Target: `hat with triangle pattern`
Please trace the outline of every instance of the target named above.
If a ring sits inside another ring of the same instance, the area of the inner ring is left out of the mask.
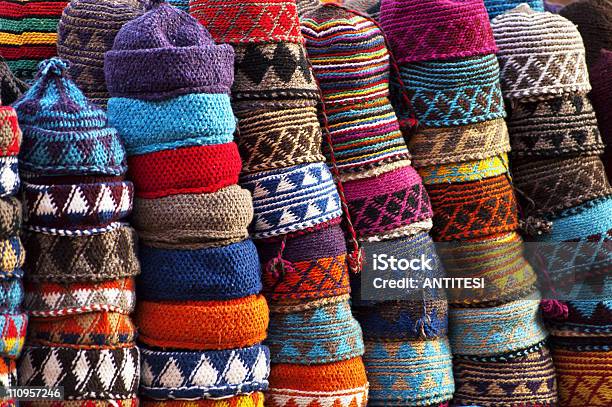
[[[108,126],[107,117],[104,111],[90,102],[69,76],[67,72],[69,65],[58,57],[41,62],[35,82],[19,101],[14,104],[23,133],[23,140],[20,157],[20,166],[28,172],[49,175],[93,175],[98,174],[121,175],[126,171],[126,159],[124,147],[115,129]]]

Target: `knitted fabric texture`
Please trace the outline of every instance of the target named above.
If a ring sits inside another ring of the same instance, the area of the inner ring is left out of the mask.
[[[91,236],[61,236],[23,231],[24,244],[28,249],[27,261],[24,266],[28,280],[36,282],[48,281],[61,283],[111,280],[135,276],[141,271],[135,251],[136,235],[132,228],[126,226],[117,228],[108,232]]]
[[[140,386],[140,394],[146,397],[156,399],[184,399],[219,398],[266,390],[268,386],[267,378],[269,373],[270,355],[268,349],[261,345],[256,345],[247,348],[199,352],[170,352],[142,349],[142,378]]]
[[[429,0],[413,3],[408,0],[382,0],[380,11],[380,19],[381,25],[388,37],[393,52],[400,64],[415,62],[456,58],[461,58],[494,53],[496,48],[485,7],[481,1],[472,0],[460,2],[448,2],[437,0]],[[454,35],[439,35],[443,33],[454,33]]]
[[[517,206],[512,187],[506,175],[468,183],[450,184],[435,184],[430,186],[428,191],[434,211],[432,235],[436,240],[445,241],[475,238],[497,233],[515,231],[518,227],[518,219]]]
[[[141,261],[142,273],[137,282],[138,294],[140,299],[150,301],[172,301],[195,300],[201,301],[218,300],[225,300],[244,297],[260,293],[262,286],[260,275],[261,270],[255,246],[250,239],[242,242],[221,247],[196,250],[174,250],[158,249],[144,245],[140,246],[139,254]]]
[[[314,405],[332,405],[340,407],[366,407],[368,391],[368,381],[363,363],[360,357],[347,360],[326,364],[301,365],[295,364],[275,364],[271,366],[270,381],[270,388],[266,394],[266,404],[275,407],[305,406]]]
[[[281,42],[277,43],[233,45],[236,53],[235,70],[235,80],[232,90],[232,97],[236,99],[261,99],[302,98],[317,99],[319,94],[317,84],[310,69],[304,46],[300,44]]]
[[[582,352],[573,350],[555,349],[553,353],[558,383],[560,403],[565,406],[577,407],[582,405],[605,406],[612,403],[612,383],[608,373],[612,366],[612,351],[598,352]]]
[[[236,185],[231,185],[214,193],[206,194],[183,194],[154,199],[135,198],[134,210],[132,222],[143,242],[154,247],[165,248],[196,248],[221,246],[244,240],[248,236],[247,228],[253,217],[253,208],[250,195],[248,191]]]
[[[137,197],[146,198],[159,198],[171,195],[193,193],[210,193],[233,184],[237,184],[241,166],[240,157],[236,143],[229,143],[204,146],[187,147],[171,150],[165,150],[147,154],[133,156],[128,159],[129,167],[129,177],[134,183]]]
[[[0,386],[6,387],[15,386],[17,385],[17,376],[16,361],[13,359],[4,357],[0,357]]]
[[[223,301],[152,302],[139,300],[135,320],[139,330],[139,340],[149,346],[196,350],[229,349],[250,346],[260,342],[265,338],[269,320],[268,309],[264,296],[259,295],[254,295],[247,297]]]
[[[20,279],[16,278],[9,279],[0,279],[0,313],[14,313],[19,312],[21,303],[24,295],[23,285]]]
[[[575,24],[580,32],[582,38],[586,49],[586,60],[589,68],[597,63],[601,49],[612,50],[612,3],[608,0],[587,0],[573,3],[561,9],[559,14],[571,21]]]
[[[504,174],[509,171],[509,164],[507,154],[504,154],[481,160],[471,161],[460,163],[441,164],[427,167],[423,167],[418,170],[419,175],[421,176],[425,185],[449,183],[457,183],[474,181],[478,181]]]
[[[24,82],[16,78],[11,71],[5,61],[0,60],[0,103],[10,107],[28,88],[28,85]]]
[[[381,5],[381,0],[344,0],[343,5],[349,9],[357,11],[361,13],[370,17],[375,20],[379,20],[380,9]]]
[[[484,362],[456,359],[454,366],[454,374],[456,386],[454,401],[460,405],[497,406],[536,405],[554,405],[558,402],[557,395],[557,384],[555,378],[555,372],[550,352],[546,347],[510,361],[490,362]]]
[[[21,353],[24,345],[26,334],[28,320],[28,316],[24,313],[20,313],[4,314],[4,313],[0,315],[0,356],[15,359],[17,359]]]
[[[301,302],[295,305],[279,305],[271,306],[270,325],[267,338],[265,343],[270,347],[272,363],[315,364],[322,364],[335,362],[361,356],[364,352],[364,348],[360,326],[352,315],[348,296],[338,296],[332,298],[307,302]]]
[[[4,240],[0,240],[0,278],[22,277],[23,272],[22,267],[25,260],[25,252],[21,241],[18,236],[13,236]]]
[[[514,104],[508,124],[513,155],[518,157],[531,156],[556,156],[570,154],[600,154],[604,148],[597,125],[596,117],[591,104],[586,96],[575,94],[567,94],[560,97],[543,101],[523,102],[518,102]]]
[[[374,235],[403,227],[415,222],[431,218],[433,214],[430,205],[429,198],[418,174],[414,168],[408,166],[380,175],[379,177],[349,181],[343,185],[348,202],[348,207],[353,219],[353,224],[361,236]]]
[[[603,158],[609,178],[612,177],[612,147],[609,146],[612,144],[612,110],[609,105],[608,101],[608,97],[612,92],[612,51],[602,50],[600,60],[591,70],[591,82],[593,85],[593,89],[590,95],[596,114],[599,128],[606,146],[605,154]]]
[[[0,106],[0,154],[3,156],[14,156],[18,154],[20,150],[20,146],[22,139],[22,132],[18,122],[17,114],[14,108],[9,106]]]
[[[134,282],[132,278],[110,280],[102,282],[90,283],[27,283],[25,287],[26,291],[24,306],[31,316],[49,317],[101,311],[109,311],[130,314],[134,309],[135,303]]]
[[[390,72],[389,55],[382,32],[374,22],[342,8],[329,6],[320,8],[306,16],[302,22],[302,30],[315,75],[320,83],[333,145],[336,164],[341,172],[354,172],[409,158],[409,154],[402,136],[399,123],[389,99],[389,78]],[[327,151],[328,161],[331,154]]]
[[[111,123],[123,137],[128,155],[142,154],[181,147],[227,143],[232,141],[233,136],[236,126],[236,121],[232,112],[229,97],[225,94],[187,94],[170,99],[158,101],[153,101],[116,97],[112,97],[108,103],[108,113]]]
[[[407,405],[424,406],[436,404],[451,398],[454,390],[451,353],[447,338],[440,338],[435,340],[421,341],[374,342],[366,341],[366,352],[364,356],[364,363],[366,367],[370,384],[370,390],[368,406],[403,406]]]
[[[300,165],[284,169],[267,171],[245,176],[241,180],[242,185],[253,194],[254,219],[252,225],[252,234],[254,238],[262,238],[274,236],[314,226],[334,218],[341,216],[340,199],[330,171],[324,163]]]
[[[115,129],[108,126],[106,114],[103,110],[91,104],[67,74],[68,64],[57,58],[41,62],[39,72],[33,85],[14,105],[24,136],[20,164],[24,170],[54,174],[109,174],[120,175],[126,171],[125,151]]]
[[[451,304],[457,304],[483,306],[493,306],[516,300],[533,291],[536,280],[536,274],[523,255],[523,241],[516,231],[497,235],[489,236],[477,241],[468,242],[464,241],[437,245],[438,252],[443,262],[447,275],[453,278],[482,278],[484,282],[484,287],[480,289],[450,288],[446,290]]]
[[[22,206],[20,201],[14,197],[7,197],[5,198],[0,198],[0,239],[8,239],[18,234],[22,224]]]
[[[499,80],[499,65],[494,54],[489,55],[445,61],[431,61],[407,64],[400,67],[400,73],[415,110],[419,123],[425,126],[438,127],[466,125],[506,117]]]
[[[513,9],[522,3],[526,3],[530,6],[532,10],[539,12],[544,12],[544,0],[486,0],[484,1],[490,20],[508,11]]]
[[[280,242],[271,242],[263,241],[257,245],[261,263],[265,265],[262,277],[264,287],[263,291],[267,298],[272,301],[294,299],[313,299],[324,298],[348,294],[350,290],[348,267],[346,261],[347,250],[344,236],[341,226],[336,224],[332,226],[291,238],[287,238],[284,242],[284,248]],[[270,267],[271,263],[279,257],[284,265],[284,272],[278,273],[274,267]]]
[[[499,50],[497,54],[501,69],[500,76],[504,97],[508,99],[522,99],[527,98],[538,99],[555,97],[568,92],[586,93],[591,89],[585,59],[585,51],[581,36],[574,24],[562,17],[547,12],[543,13],[534,11],[527,4],[523,4],[493,19],[491,24]]]
[[[235,113],[240,121],[240,133],[236,136],[243,164],[243,174],[292,166],[302,164],[315,163],[324,161],[324,157],[321,153],[322,136],[321,129],[317,116],[316,100],[296,99],[286,106],[279,106],[273,102],[266,103],[255,106],[239,104],[235,106]]]
[[[545,321],[548,328],[557,331],[564,331],[566,335],[571,336],[574,332],[575,334],[582,333],[596,335],[602,333],[610,333],[612,330],[612,319],[610,318],[612,313],[612,307],[609,301],[605,300],[600,301],[594,300],[580,300],[576,301],[568,301],[564,302],[568,309],[567,318],[561,320],[549,319]]]
[[[61,347],[27,346],[19,363],[19,386],[44,386],[49,387],[64,386],[64,399],[123,399],[135,397],[140,376],[139,351],[137,347],[95,350],[79,349]]]
[[[92,399],[82,400],[73,400],[51,401],[30,401],[26,403],[30,407],[102,407],[107,406],[109,402],[118,407],[137,407],[143,405],[137,397],[118,400],[96,400]]]
[[[439,128],[433,127],[420,128],[416,134],[409,141],[408,146],[413,155],[412,160],[413,165],[418,168],[431,165],[455,163],[486,159],[510,151],[510,144],[507,126],[503,118],[484,122],[462,126],[456,126]]]
[[[209,1],[191,0],[189,9],[191,14],[204,26],[208,29],[216,42],[233,44],[278,42],[301,43],[303,39],[300,34],[300,25],[295,1],[287,0],[272,0],[264,2],[256,0],[215,0]]]
[[[114,183],[105,183],[70,185],[37,185],[24,183],[24,220],[30,226],[36,226],[69,229],[78,229],[101,228],[121,220],[131,212],[133,203],[133,185],[129,182],[118,182]]]
[[[140,405],[144,407],[264,407],[264,394],[261,392],[255,392],[245,395],[240,395],[222,399],[204,399],[188,401],[190,400],[169,400],[163,401],[141,400]]]
[[[101,106],[106,106],[109,96],[106,86],[104,72],[104,53],[112,48],[115,37],[122,25],[142,14],[144,10],[143,3],[138,0],[101,1],[89,0],[70,1],[62,14],[58,28],[57,51],[59,56],[71,63],[70,70],[71,76],[89,99]]]
[[[49,318],[34,317],[30,319],[28,327],[28,344],[51,346],[69,346],[95,349],[109,346],[116,347],[122,347],[131,346],[136,336],[136,329],[128,315],[114,312],[92,312],[84,314]]]
[[[0,197],[4,197],[12,195],[16,195],[19,191],[21,185],[18,168],[18,157],[10,156],[8,157],[0,157]]]
[[[604,165],[600,158],[596,156],[565,158],[567,159],[547,159],[534,161],[518,162],[513,167],[514,183],[516,188],[523,193],[518,195],[524,217],[535,216],[553,216],[563,210],[578,206],[588,201],[612,195],[612,189],[606,176]],[[524,202],[520,201],[525,196]]]
[[[455,354],[462,355],[488,356],[510,352],[531,346],[544,340],[547,335],[539,315],[539,294],[533,294],[526,298],[504,304],[496,307],[475,309],[469,308],[452,308],[449,313],[449,321],[450,329],[449,336],[451,345]]]
[[[36,75],[38,63],[46,58],[50,58],[56,55],[57,26],[62,12],[68,2],[64,0],[39,2],[35,1],[3,0],[0,4],[0,27],[0,53],[6,60],[9,67],[18,78],[29,81]]]

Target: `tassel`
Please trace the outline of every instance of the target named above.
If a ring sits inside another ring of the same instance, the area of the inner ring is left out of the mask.
[[[559,300],[553,299],[545,299],[541,301],[540,306],[545,317],[556,320],[563,321],[567,319],[569,315],[569,311],[567,305]]]
[[[279,279],[285,275],[285,273],[290,273],[295,271],[292,262],[286,260],[279,256],[274,258],[267,262],[265,266],[265,271],[271,274],[275,279]]]
[[[354,250],[348,254],[347,259],[348,266],[350,271],[356,274],[359,274],[363,268],[365,258],[363,248],[358,247]]]

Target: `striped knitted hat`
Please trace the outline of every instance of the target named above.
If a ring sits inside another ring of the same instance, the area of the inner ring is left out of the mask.
[[[491,24],[499,51],[497,55],[501,68],[501,85],[506,99],[547,98],[554,97],[566,92],[575,92],[586,93],[591,90],[585,58],[585,48],[579,32],[573,23],[562,17],[546,12],[533,11],[527,4],[523,4],[492,20]]]
[[[496,17],[501,14],[513,9],[519,5],[523,3],[527,3],[534,11],[544,11],[544,0],[484,0],[485,6],[489,15],[489,18],[492,19]]]
[[[33,85],[21,99],[14,105],[17,112],[24,136],[24,140],[20,162],[21,167],[26,171],[49,174],[93,175],[98,174],[121,175],[126,171],[125,151],[116,130],[108,125],[106,114],[103,110],[91,104],[67,74],[68,64],[56,57],[41,63],[39,72]]]
[[[105,107],[109,97],[105,82],[104,71],[104,53],[112,48],[114,39],[121,26],[144,12],[143,2],[139,0],[107,0],[103,1],[91,0],[76,0],[70,2],[63,12],[58,29],[58,56],[70,62],[70,75],[87,97],[100,106]]]

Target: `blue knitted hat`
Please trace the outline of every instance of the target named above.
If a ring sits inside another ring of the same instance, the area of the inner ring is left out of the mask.
[[[37,173],[60,175],[76,174],[81,175],[104,174],[120,175],[126,171],[126,162],[125,151],[116,130],[108,126],[107,117],[103,110],[91,104],[74,82],[67,76],[68,64],[57,57],[39,63],[39,71],[32,86],[14,105],[23,134],[23,140],[20,156],[20,165],[24,170]]]
[[[487,10],[490,20],[505,12],[513,9],[523,3],[527,3],[533,10],[542,12],[545,11],[544,6],[544,0],[484,0],[485,6]]]

